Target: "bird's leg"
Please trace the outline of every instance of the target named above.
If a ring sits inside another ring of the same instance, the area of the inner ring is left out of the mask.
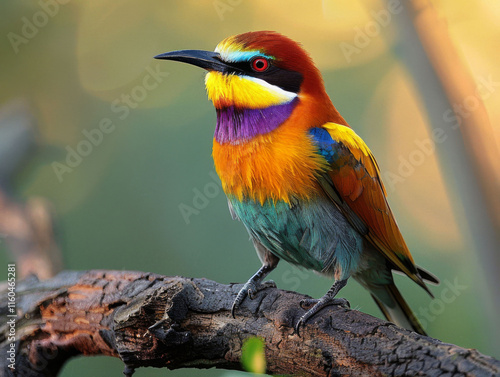
[[[345,308],[349,308],[350,306],[349,302],[343,298],[334,298],[337,294],[347,283],[347,279],[341,280],[335,282],[330,289],[322,298],[318,299],[306,299],[301,301],[300,305],[304,308],[309,308],[307,312],[300,318],[295,327],[295,331],[299,336],[299,330],[300,326],[304,324],[313,316],[326,306],[333,305],[339,305]]]
[[[232,306],[231,313],[234,319],[235,317],[235,311],[237,307],[241,304],[247,295],[248,295],[250,299],[254,299],[257,292],[263,289],[271,287],[276,289],[276,285],[273,281],[261,282],[270,272],[276,268],[277,263],[275,264],[263,264],[259,270],[251,277],[239,292]]]

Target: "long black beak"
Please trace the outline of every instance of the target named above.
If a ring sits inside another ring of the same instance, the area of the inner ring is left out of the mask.
[[[161,59],[178,61],[183,62],[197,66],[205,69],[209,71],[218,71],[223,72],[228,70],[229,66],[222,61],[219,54],[215,52],[199,50],[180,50],[178,51],[174,51],[161,54],[154,57],[156,59]]]

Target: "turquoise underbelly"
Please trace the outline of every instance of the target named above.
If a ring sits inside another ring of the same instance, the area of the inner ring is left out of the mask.
[[[288,262],[329,275],[334,275],[340,279],[349,277],[356,269],[363,249],[363,240],[361,235],[353,229],[334,204],[325,198],[319,198],[309,201],[297,201],[292,207],[281,201],[273,205],[267,202],[263,205],[253,201],[240,202],[230,198],[234,213],[245,225],[251,236],[261,242],[269,251]]]

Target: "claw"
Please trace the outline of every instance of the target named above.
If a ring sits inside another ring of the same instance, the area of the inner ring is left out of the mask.
[[[347,299],[343,298],[338,298],[336,303],[333,304],[336,305],[340,306],[345,309],[350,309],[350,303]]]
[[[244,300],[247,295],[251,300],[255,299],[257,293],[262,290],[268,288],[276,288],[276,284],[272,281],[268,281],[258,284],[258,285],[252,281],[248,281],[239,292],[236,298],[233,303],[232,307],[231,312],[232,317],[235,318],[235,313],[236,309]]]
[[[253,300],[255,297],[254,291],[252,289],[248,289],[247,294],[250,299]]]
[[[296,333],[300,338],[300,327],[304,325],[309,319],[320,311],[326,306],[335,305],[340,306],[345,309],[349,309],[350,305],[349,301],[344,298],[332,298],[328,296],[324,296],[324,297],[318,300],[312,299],[305,299],[300,302],[300,306],[304,309],[307,309],[303,307],[314,305],[304,313],[300,318],[294,328]]]
[[[300,307],[305,310],[308,310],[316,304],[319,300],[317,299],[304,299],[300,301]]]
[[[233,302],[233,304],[231,310],[231,314],[234,320],[236,318],[235,315],[236,306],[236,302]]]
[[[302,316],[297,323],[294,328],[295,332],[296,333],[299,338],[300,336],[300,326],[304,324],[303,323]]]
[[[275,257],[262,246],[258,241],[254,240],[254,244],[256,244],[257,249],[262,251],[268,261],[268,262],[263,264],[259,270],[251,277],[239,292],[232,306],[231,313],[234,319],[235,317],[235,311],[238,306],[243,302],[244,298],[248,295],[252,299],[254,298],[256,293],[260,290],[265,288],[272,287],[276,288],[276,284],[272,281],[261,283],[262,280],[276,267],[279,260],[277,257]],[[259,248],[262,247],[262,250]]]
[[[261,289],[270,288],[277,288],[277,287],[276,283],[272,280],[269,280],[262,283],[261,284]]]

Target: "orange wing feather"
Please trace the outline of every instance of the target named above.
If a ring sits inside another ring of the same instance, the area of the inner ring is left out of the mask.
[[[353,217],[358,216],[366,226],[367,230],[365,237],[387,258],[399,269],[406,273],[409,277],[427,290],[425,285],[417,270],[412,257],[400,231],[386,198],[386,191],[380,178],[380,172],[377,162],[369,149],[360,137],[351,128],[334,123],[327,123],[321,127],[327,130],[333,140],[339,143],[338,147],[341,151],[333,163],[328,174],[341,201],[340,206],[344,211],[347,218],[354,224],[359,223],[359,219]],[[349,210],[346,211],[345,203]]]

